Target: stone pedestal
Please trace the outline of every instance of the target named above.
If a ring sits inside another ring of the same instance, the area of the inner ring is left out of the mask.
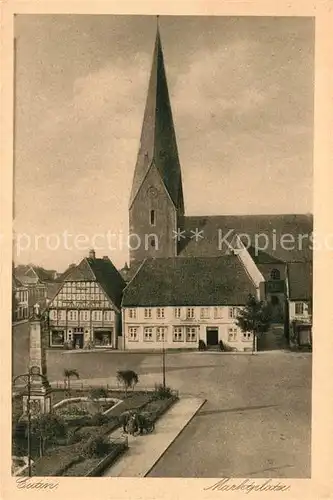
[[[27,417],[29,408],[28,407],[30,398],[30,414],[32,417],[41,414],[50,412],[52,407],[51,396],[52,390],[46,376],[46,361],[45,350],[42,341],[42,319],[38,310],[35,309],[33,316],[29,319],[29,344],[29,369],[30,377],[27,377],[27,384],[23,396],[23,418]]]

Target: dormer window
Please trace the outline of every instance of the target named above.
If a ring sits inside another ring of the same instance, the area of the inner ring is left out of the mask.
[[[156,217],[155,210],[150,210],[150,225],[155,226],[156,222]]]

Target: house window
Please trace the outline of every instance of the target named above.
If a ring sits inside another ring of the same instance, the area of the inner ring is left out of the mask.
[[[52,330],[51,333],[51,345],[54,346],[62,346],[64,343],[64,330]]]
[[[150,225],[155,226],[156,223],[155,210],[150,210]]]
[[[181,308],[174,308],[174,317],[178,319],[181,317]]]
[[[128,340],[131,341],[138,341],[138,328],[136,327],[129,327],[128,332]]]
[[[194,317],[194,308],[187,308],[187,316],[185,316],[189,319],[193,319]]]
[[[93,321],[102,321],[102,311],[94,311],[93,314],[93,318],[92,316]]]
[[[64,321],[66,318],[66,311],[64,310],[59,310],[57,311],[58,315],[58,321]]]
[[[104,311],[104,320],[107,321],[111,321],[112,317],[111,315],[111,311],[107,310],[108,311]]]
[[[229,328],[228,331],[228,340],[229,342],[234,341],[238,340],[237,339],[237,329],[235,328]]]
[[[68,316],[69,321],[77,321],[78,319],[78,311],[74,311],[72,310],[70,311],[69,312],[69,318]]]
[[[235,319],[237,317],[238,309],[234,307],[229,307],[229,318],[231,319]]]
[[[270,272],[270,276],[271,280],[280,280],[280,271],[277,269],[272,269],[271,274]]]
[[[151,327],[145,327],[144,330],[144,341],[153,341],[153,328]]]
[[[80,311],[80,320],[84,321],[88,321],[89,319],[89,312],[87,311]]]
[[[296,302],[295,305],[295,314],[298,315],[303,315],[304,311],[304,303],[300,302]]]
[[[159,319],[163,319],[165,316],[164,312],[164,308],[157,308],[157,318]]]
[[[201,319],[208,319],[210,316],[210,311],[208,307],[202,307],[200,311],[200,315]]]
[[[242,341],[250,341],[251,339],[251,333],[249,332],[243,332],[242,337]]]
[[[197,340],[197,328],[195,327],[187,327],[186,330],[186,342],[196,342]]]
[[[181,327],[174,327],[173,332],[173,341],[176,342],[182,342],[184,340],[183,333],[183,328]]]
[[[163,342],[165,341],[166,333],[166,327],[158,327],[156,333],[156,340],[159,342]]]
[[[136,309],[132,308],[128,310],[128,317],[131,319],[136,319]]]
[[[145,308],[144,311],[144,318],[147,319],[151,319],[152,317],[152,309],[150,308]]]
[[[220,307],[214,307],[214,317],[215,319],[219,319],[223,318],[223,307],[219,306]]]
[[[55,310],[50,310],[49,315],[50,320],[57,320],[57,311]]]

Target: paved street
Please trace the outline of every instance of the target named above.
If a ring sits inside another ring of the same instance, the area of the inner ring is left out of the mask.
[[[207,402],[152,470],[149,477],[279,477],[304,478],[310,476],[311,368],[311,354],[275,352],[254,355],[245,355],[195,352],[167,354],[167,384],[181,393],[206,398]],[[121,353],[70,353],[63,351],[48,351],[48,375],[50,380],[62,380],[63,368],[77,368],[82,379],[104,379],[106,383],[114,383],[116,371],[121,368],[132,368],[138,372],[140,380],[138,387],[153,386],[155,382],[161,382],[161,354]],[[27,351],[14,353],[14,366],[19,369],[27,358]],[[20,329],[21,339],[15,338],[15,346],[22,350],[27,344]]]

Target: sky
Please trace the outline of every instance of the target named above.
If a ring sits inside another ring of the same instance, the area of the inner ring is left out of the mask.
[[[15,159],[14,173],[15,193],[14,229],[17,241],[15,262],[32,263],[61,271],[86,255],[95,235],[110,232],[117,236],[112,250],[98,240],[97,257],[108,254],[116,266],[121,267],[128,258],[126,239],[128,232],[128,203],[138,148],[156,32],[156,17],[150,16],[73,15],[16,15],[15,26],[16,48]],[[183,179],[186,215],[300,213],[312,213],[314,53],[314,22],[312,18],[222,17],[160,17],[159,22]],[[80,246],[73,239],[83,234]]]

